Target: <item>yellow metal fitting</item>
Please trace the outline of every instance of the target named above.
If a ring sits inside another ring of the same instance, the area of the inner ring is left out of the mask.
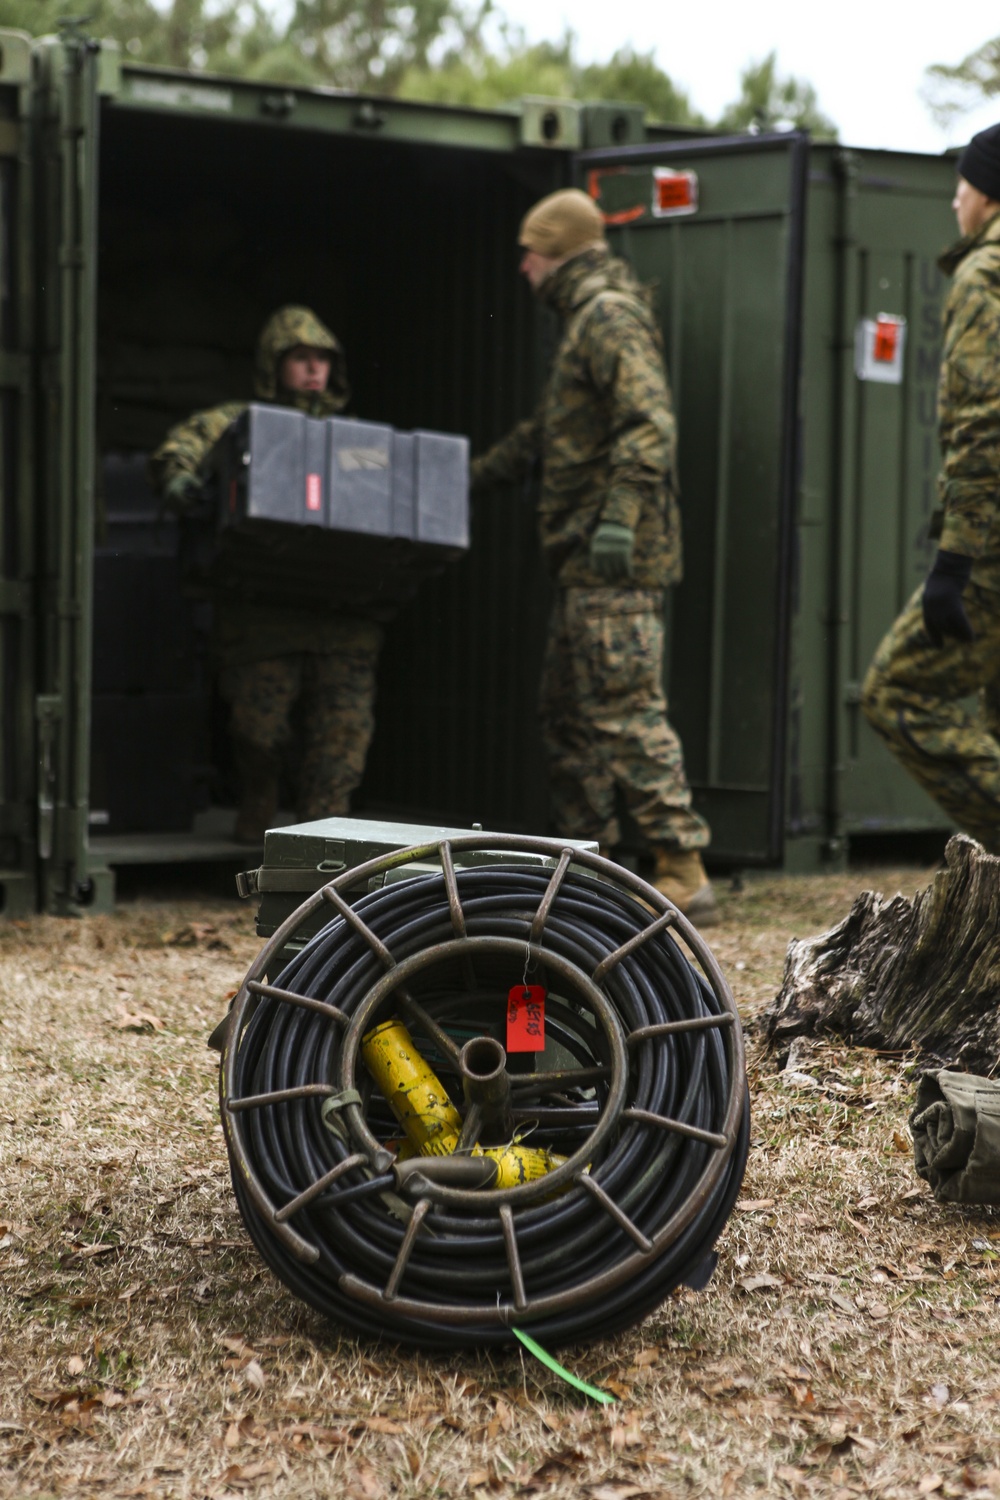
[[[539,1148],[532,1148],[515,1144],[510,1144],[501,1147],[475,1148],[472,1155],[480,1154],[497,1162],[497,1176],[492,1186],[499,1189],[515,1187],[535,1180],[545,1175],[563,1163],[567,1158]]]
[[[462,1120],[441,1083],[421,1055],[405,1025],[396,1019],[378,1025],[363,1038],[361,1051],[365,1064],[410,1141],[421,1155],[446,1155],[454,1151],[462,1126]]]

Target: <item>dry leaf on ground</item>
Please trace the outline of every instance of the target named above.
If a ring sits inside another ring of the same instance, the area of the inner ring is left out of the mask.
[[[145,1010],[133,1011],[124,1006],[119,1006],[111,1024],[119,1031],[135,1031],[139,1032],[148,1031],[162,1032],[164,1028],[164,1023],[159,1017]]]
[[[755,1276],[739,1278],[738,1283],[744,1292],[751,1293],[763,1290],[781,1289],[785,1284],[781,1278],[768,1274],[760,1274]]]

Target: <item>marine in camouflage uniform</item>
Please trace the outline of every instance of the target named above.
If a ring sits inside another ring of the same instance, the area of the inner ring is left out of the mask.
[[[538,512],[541,546],[556,589],[540,692],[540,710],[556,825],[562,835],[596,840],[607,849],[619,840],[616,799],[619,794],[657,857],[657,883],[696,920],[711,921],[717,909],[697,851],[709,843],[709,827],[693,808],[680,741],[669,723],[663,687],[663,590],[681,578],[681,535],[675,485],[675,424],[658,329],[648,295],[624,262],[609,255],[600,213],[586,194],[570,190],[548,196],[528,214],[521,228],[522,268],[539,296],[562,320],[562,336],[539,408],[472,465],[472,489],[522,480],[542,461],[542,486]]]
[[[383,628],[374,621],[337,613],[335,600],[327,612],[254,602],[240,595],[240,549],[248,544],[236,531],[224,536],[224,568],[217,569],[213,598],[213,643],[220,690],[230,705],[234,750],[243,793],[235,834],[243,841],[257,844],[276,813],[278,774],[282,754],[290,744],[295,710],[300,750],[296,811],[301,820],[343,814],[350,811],[350,798],[361,779],[374,724],[375,675]],[[257,347],[254,384],[256,400],[292,406],[313,417],[329,416],[342,410],[350,397],[344,355],[336,338],[308,308],[289,306],[274,312],[263,328]],[[246,408],[246,403],[229,402],[195,415],[172,429],[150,461],[151,479],[170,509],[183,513],[199,506],[209,450]],[[324,390],[293,391],[280,384],[284,356],[300,347],[322,351],[330,360],[330,373]]]
[[[995,853],[1000,853],[1000,435],[1000,125],[976,135],[960,159],[955,207],[963,237],[939,262],[954,277],[943,311],[943,347],[938,404],[942,462],[939,480],[938,551],[934,566],[879,646],[863,685],[862,705],[867,718],[900,762],[959,826]]]

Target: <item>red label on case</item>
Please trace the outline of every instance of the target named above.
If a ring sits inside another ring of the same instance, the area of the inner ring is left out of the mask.
[[[532,1052],[543,1051],[545,1046],[544,1026],[545,988],[539,985],[520,984],[511,988],[508,995],[507,1012],[506,1051],[511,1052]]]
[[[322,482],[320,473],[307,473],[306,478],[306,507],[308,511],[320,511],[322,507]]]

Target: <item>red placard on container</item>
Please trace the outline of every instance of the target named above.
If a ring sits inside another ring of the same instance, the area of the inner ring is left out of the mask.
[[[320,473],[306,473],[306,507],[308,511],[317,512],[322,509],[322,481]]]
[[[859,379],[900,385],[904,377],[904,354],[906,335],[906,319],[899,315],[881,312],[874,318],[861,318],[856,326],[855,337],[855,373]]]
[[[663,167],[653,167],[653,180],[652,214],[656,218],[663,218],[694,214],[698,208],[698,179],[695,171],[674,169]]]
[[[874,361],[882,363],[893,363],[896,359],[900,338],[901,320],[881,315],[876,320],[872,354]]]
[[[543,1051],[545,1046],[544,1025],[545,1017],[544,1012],[546,991],[543,986],[522,983],[511,988],[508,995],[507,1010],[506,1048],[507,1052],[532,1052]]]

